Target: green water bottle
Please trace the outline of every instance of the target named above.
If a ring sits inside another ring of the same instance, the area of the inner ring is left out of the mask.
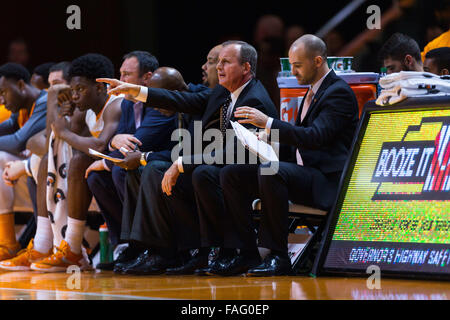
[[[99,227],[100,247],[100,263],[108,263],[113,261],[113,250],[111,245],[109,241],[109,234],[108,229],[106,223]]]
[[[380,71],[377,87],[377,97],[379,96],[382,90],[381,85],[380,87],[379,81],[382,77],[386,76],[387,72],[387,68],[383,67],[380,70]]]

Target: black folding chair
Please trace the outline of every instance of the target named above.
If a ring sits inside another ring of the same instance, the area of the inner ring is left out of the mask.
[[[290,220],[289,232],[294,234],[298,226],[306,226],[311,234],[300,254],[297,257],[292,265],[292,273],[296,274],[298,270],[304,268],[308,260],[315,245],[320,241],[322,233],[325,227],[326,221],[327,211],[322,210],[315,208],[289,202],[289,214],[288,216]],[[255,199],[252,206],[255,212],[253,217],[259,220],[261,213],[261,199]]]

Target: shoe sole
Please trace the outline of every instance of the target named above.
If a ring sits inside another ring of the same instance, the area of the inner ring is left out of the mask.
[[[12,267],[4,266],[0,265],[0,269],[2,270],[11,271],[29,271],[31,270],[30,267],[22,266],[18,266]]]
[[[41,268],[37,266],[33,265],[31,265],[30,268],[31,270],[36,271],[47,273],[55,273],[66,272],[68,267],[47,267]],[[80,268],[80,271],[91,271],[94,270],[90,267],[80,266],[76,266]]]
[[[33,265],[29,268],[34,271],[38,271],[48,273],[55,273],[66,272],[67,268],[68,267],[49,267],[41,268]]]

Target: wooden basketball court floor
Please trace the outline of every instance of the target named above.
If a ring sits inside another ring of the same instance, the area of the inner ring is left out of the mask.
[[[291,277],[268,277],[264,278],[240,277],[160,276],[148,276],[144,277],[117,275],[111,272],[82,272],[79,279],[79,289],[73,287],[77,283],[67,273],[57,273],[49,274],[33,272],[1,272],[0,277],[0,300],[7,300],[148,300],[169,300],[173,299],[192,300],[446,300],[450,299],[450,281],[434,281],[387,279],[381,279],[381,289],[368,289],[366,278],[339,278],[322,277],[316,278],[299,276]]]

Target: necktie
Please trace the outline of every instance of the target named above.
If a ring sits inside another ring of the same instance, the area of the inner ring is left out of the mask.
[[[303,108],[301,114],[301,122],[302,122],[307,113],[308,110],[311,104],[312,99],[314,95],[312,89],[310,89],[305,99],[305,103],[303,104]],[[297,163],[298,165],[303,166],[303,162],[302,158],[298,149],[296,151],[296,155]]]
[[[225,137],[226,131],[228,124],[228,116],[227,118],[228,109],[231,103],[231,95],[229,95],[224,103],[221,107],[221,108],[220,129],[222,133],[222,136]]]
[[[138,102],[136,103],[135,103],[133,107],[134,107],[134,116],[136,129],[138,129],[139,128],[141,124],[141,120],[143,108],[143,104],[142,102]]]
[[[311,104],[312,99],[314,95],[314,92],[310,89],[305,99],[305,102],[302,109],[301,118],[301,122],[302,122],[307,113],[309,108]]]

